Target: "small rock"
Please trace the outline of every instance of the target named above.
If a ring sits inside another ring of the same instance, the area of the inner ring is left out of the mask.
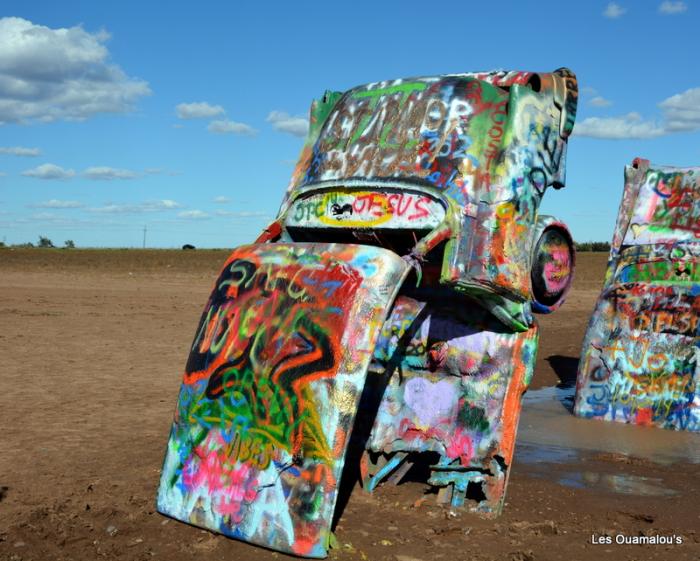
[[[390,540],[384,539],[379,542],[382,546],[392,546],[393,544]]]
[[[105,530],[108,535],[113,537],[114,536],[118,533],[118,529],[115,526],[111,525],[110,525]]]
[[[16,548],[24,547],[26,544],[26,543],[22,541],[18,541],[13,544],[13,546]]]
[[[512,523],[508,528],[509,531],[514,532],[522,532],[524,531],[531,532],[535,535],[555,535],[559,533],[558,527],[554,521],[549,520],[538,522],[533,522],[521,521]]]
[[[533,527],[536,534],[551,535],[555,535],[559,533],[558,527],[554,521],[550,520],[546,520]]]
[[[170,521],[170,519],[166,519],[161,522],[161,525],[167,525]]]

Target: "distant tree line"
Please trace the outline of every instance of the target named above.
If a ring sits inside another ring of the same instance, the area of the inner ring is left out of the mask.
[[[611,248],[610,242],[576,242],[575,245],[577,251],[584,252],[609,252]]]
[[[23,243],[17,244],[12,244],[8,245],[4,242],[0,242],[0,248],[5,248],[9,247],[16,248],[56,248],[57,246],[53,243],[51,239],[45,236],[40,236],[36,245],[30,242]],[[69,239],[64,242],[63,249],[74,249],[76,246],[74,241]]]
[[[584,252],[609,252],[611,247],[609,242],[576,242],[575,245],[577,251]],[[35,247],[42,248],[56,248],[51,239],[45,236],[40,236],[36,245],[30,242],[8,246],[4,242],[0,242],[0,248],[8,247],[23,248],[31,248]],[[76,247],[74,241],[69,239],[64,242],[63,249],[73,249]],[[194,249],[194,247],[189,244],[185,244],[182,249]]]

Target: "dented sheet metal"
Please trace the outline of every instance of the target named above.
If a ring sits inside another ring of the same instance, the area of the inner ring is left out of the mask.
[[[510,331],[478,305],[465,303],[456,310],[453,303],[427,303],[400,295],[381,334],[375,352],[369,384],[378,384],[384,376],[389,376],[367,447],[370,451],[388,454],[434,452],[440,457],[431,468],[429,483],[441,488],[450,487],[452,506],[464,506],[466,490],[470,483],[479,490],[477,500],[468,502],[471,509],[486,515],[498,515],[502,507],[509,468],[511,464],[522,396],[533,374],[538,340],[536,325],[524,333]]]
[[[700,233],[700,168],[651,167],[647,160],[636,160],[625,170],[626,184],[615,233],[604,287],[590,322],[584,342],[578,375],[575,413],[580,416],[681,430],[700,431]]]
[[[472,73],[377,82],[342,92],[329,92],[312,106],[310,132],[293,176],[279,220],[292,227],[304,226],[299,220],[309,220],[312,227],[329,215],[322,207],[314,207],[324,217],[304,215],[300,201],[316,191],[337,187],[360,190],[395,187],[423,191],[426,197],[441,200],[447,211],[441,225],[446,243],[440,282],[479,297],[485,294],[510,299],[509,313],[515,317],[522,313],[522,303],[530,298],[530,255],[540,202],[547,188],[564,186],[566,147],[576,114],[578,90],[575,76],[566,68],[551,73],[511,72]],[[395,214],[385,227],[413,228],[417,226],[397,218],[397,205],[383,214]],[[351,220],[353,227],[373,227],[377,224]],[[347,220],[343,213],[345,202],[333,211]],[[521,318],[514,320],[514,325],[523,323]]]
[[[232,253],[216,283],[197,330],[183,380],[158,492],[158,510],[175,518],[243,540],[287,552],[313,557],[325,556],[330,536],[330,525],[347,443],[374,346],[389,307],[408,267],[397,255],[377,247],[321,244],[270,244],[239,247]]]

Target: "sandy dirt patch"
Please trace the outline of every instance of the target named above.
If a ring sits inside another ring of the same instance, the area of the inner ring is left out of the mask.
[[[196,325],[226,251],[126,251],[0,250],[0,498],[0,559],[16,561],[62,559],[268,560],[286,557],[176,522],[155,513],[155,493],[182,372]],[[356,488],[336,530],[340,548],[331,551],[331,559],[414,561],[436,559],[504,560],[699,559],[700,551],[700,464],[692,462],[700,440],[684,439],[669,459],[655,457],[655,447],[637,456],[596,448],[596,438],[608,430],[605,423],[588,420],[575,438],[595,443],[584,448],[566,440],[572,419],[565,407],[550,399],[545,414],[532,405],[516,453],[504,515],[490,522],[465,513],[455,517],[437,506],[422,484],[415,482],[380,487],[372,497]],[[602,282],[606,255],[580,254],[573,292],[560,312],[541,318],[541,343],[532,390],[542,390],[574,379],[582,337]],[[592,543],[592,535],[681,536],[682,545],[609,545]],[[667,433],[658,429],[648,429],[654,439]]]

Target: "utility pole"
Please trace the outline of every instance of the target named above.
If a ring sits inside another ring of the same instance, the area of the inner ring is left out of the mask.
[[[143,232],[143,249],[147,248],[146,247],[146,239],[147,227],[148,226],[144,225]]]

